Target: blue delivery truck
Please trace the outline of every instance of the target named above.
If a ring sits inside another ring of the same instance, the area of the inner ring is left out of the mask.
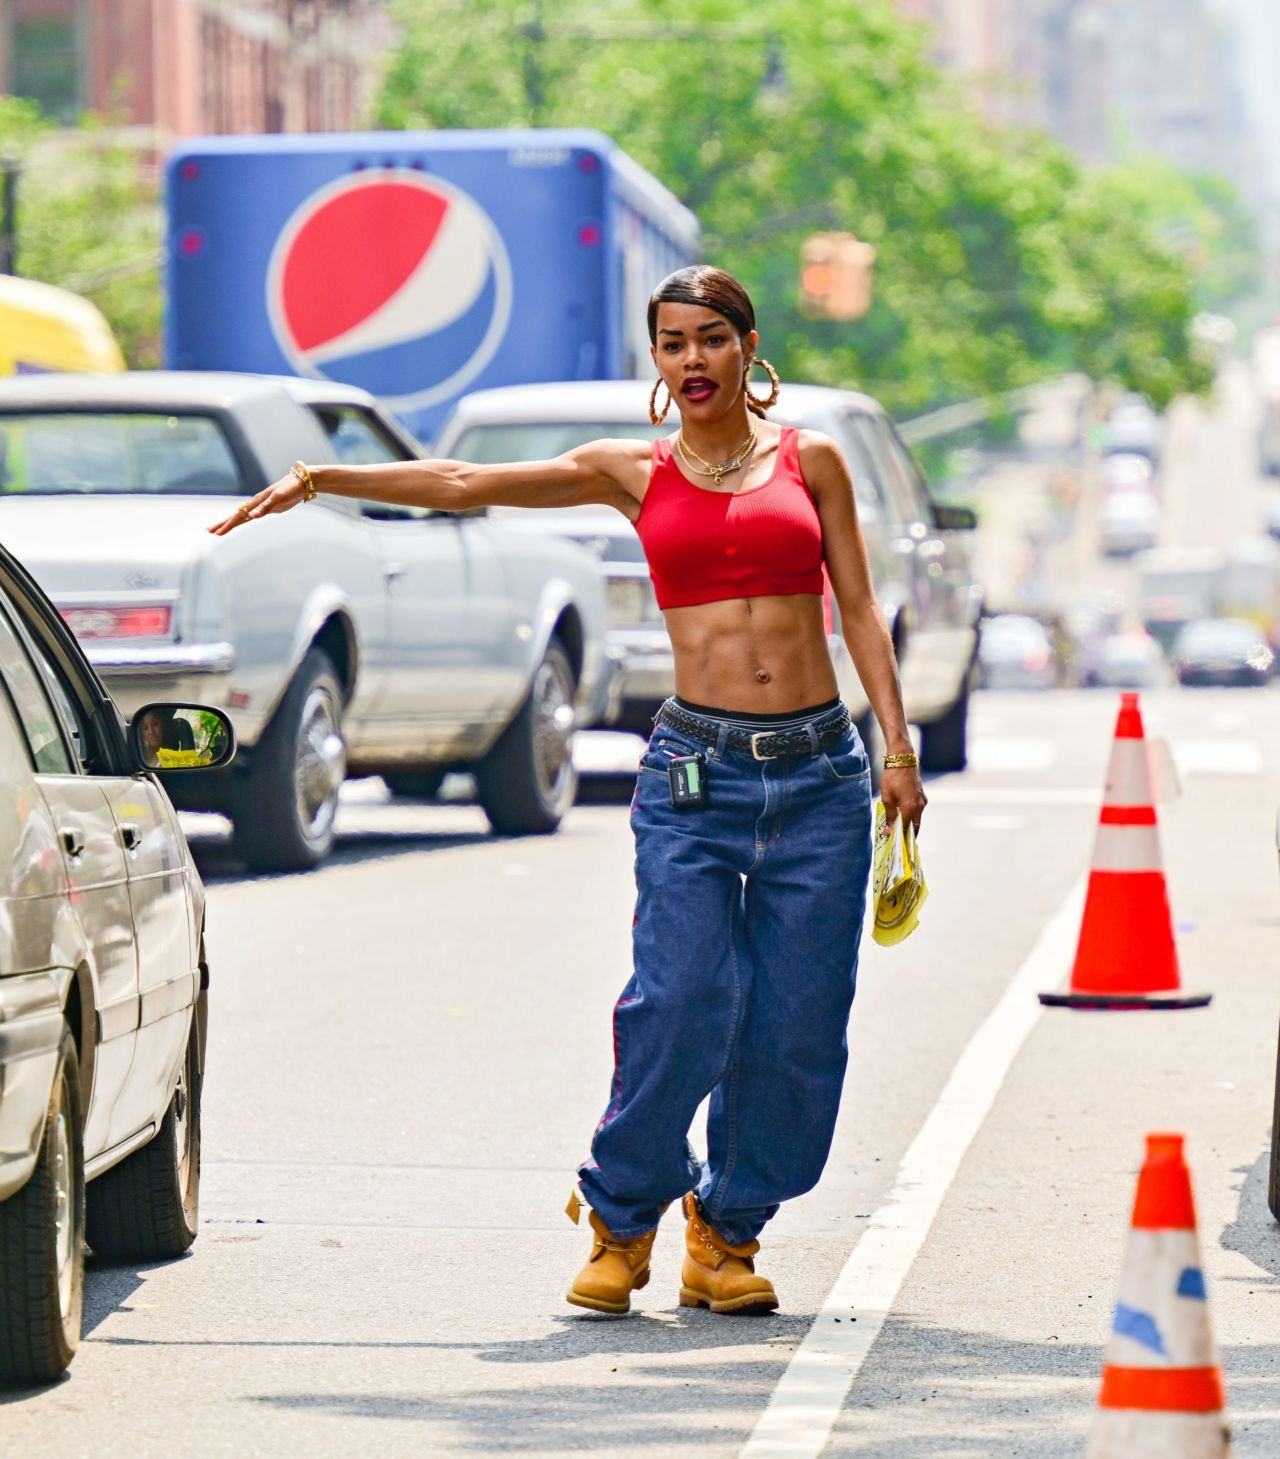
[[[419,437],[429,442],[454,400],[471,389],[557,379],[638,378],[650,369],[644,314],[649,292],[665,274],[697,259],[698,221],[665,187],[604,135],[589,129],[360,133],[200,138],[183,144],[166,167],[167,260],[166,363],[171,368],[291,373],[362,386],[381,398]]]

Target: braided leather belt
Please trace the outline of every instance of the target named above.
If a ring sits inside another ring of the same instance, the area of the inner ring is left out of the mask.
[[[851,725],[851,718],[843,706],[833,717],[819,729],[815,726],[817,745],[815,749],[807,732],[794,730],[782,733],[764,731],[753,732],[742,729],[730,729],[724,742],[727,748],[750,754],[757,760],[770,760],[791,756],[809,756],[833,746],[841,740]],[[690,714],[669,701],[664,703],[657,720],[679,732],[712,747],[719,743],[720,727],[718,722]]]

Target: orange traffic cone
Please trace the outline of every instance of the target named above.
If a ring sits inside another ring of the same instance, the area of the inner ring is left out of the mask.
[[[1208,1005],[1211,994],[1182,994],[1155,810],[1153,781],[1137,693],[1123,693],[1089,878],[1085,908],[1069,991],[1039,994],[1044,1005],[1091,1009],[1181,1009]]]
[[[1140,1174],[1111,1338],[1107,1350],[1098,1407],[1084,1459],[1230,1459],[1229,1431],[1224,1416],[1224,1392],[1210,1327],[1189,1173],[1182,1154],[1183,1136],[1178,1134],[1148,1134],[1147,1155]]]

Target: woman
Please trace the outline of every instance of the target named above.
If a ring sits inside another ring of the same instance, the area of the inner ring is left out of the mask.
[[[615,1071],[611,1097],[578,1178],[595,1236],[590,1258],[568,1293],[569,1303],[614,1314],[629,1311],[631,1291],[646,1284],[656,1225],[669,1202],[683,1198],[687,1229],[680,1303],[720,1311],[771,1311],[778,1297],[753,1264],[759,1232],[784,1201],[813,1187],[827,1159],[839,1102],[871,850],[870,776],[865,750],[838,696],[823,615],[824,566],[840,609],[843,633],[888,748],[880,791],[890,817],[901,813],[918,828],[925,799],[905,720],[891,639],[875,597],[845,461],[829,438],[777,426],[764,413],[779,395],[776,373],[767,401],[747,389],[758,340],[751,301],[738,280],[718,269],[698,265],[672,274],[654,291],[647,314],[658,379],[649,406],[656,425],[676,402],[681,428],[665,441],[599,440],[547,462],[477,466],[448,460],[296,469],[211,530],[224,534],[246,521],[292,508],[319,492],[450,510],[490,504],[538,507],[608,504],[624,514],[641,537],[674,650],[677,694],[663,706],[641,763],[632,807],[638,896],[634,921],[634,972],[614,1010]],[[709,1093],[708,1162],[703,1167],[686,1140],[695,1110]],[[580,1203],[575,1189],[568,1212],[577,1222]]]

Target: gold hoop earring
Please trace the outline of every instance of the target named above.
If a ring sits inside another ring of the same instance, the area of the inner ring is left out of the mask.
[[[656,404],[658,392],[666,383],[659,377],[652,389],[649,401],[649,412],[651,423],[655,426],[661,425],[665,420],[673,402],[669,386],[667,390],[667,401],[661,413],[657,413]]]
[[[762,414],[776,404],[780,393],[780,381],[776,370],[767,360],[760,358],[749,362],[744,371],[743,384],[748,408],[758,414]],[[750,370],[757,364],[766,371],[771,383],[771,390],[767,399],[760,399],[752,394],[749,387]]]

